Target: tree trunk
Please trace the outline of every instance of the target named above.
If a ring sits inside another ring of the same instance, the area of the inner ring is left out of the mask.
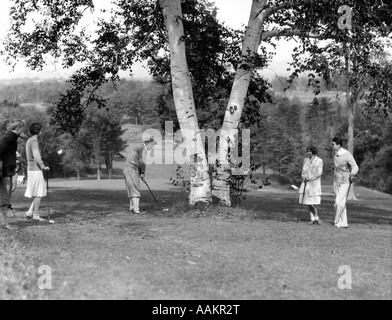
[[[190,76],[186,58],[184,32],[182,20],[181,0],[159,0],[165,22],[168,38],[170,50],[171,69],[174,103],[182,134],[185,139],[184,145],[187,149],[187,156],[189,161],[191,174],[190,178],[191,184],[191,189],[189,201],[192,206],[198,203],[210,203],[212,199],[211,192],[211,185],[208,170],[208,164],[202,139],[199,128],[196,112]]]
[[[357,95],[353,93],[353,88],[351,87],[350,80],[351,67],[350,62],[350,53],[346,43],[344,47],[345,49],[345,54],[346,76],[346,98],[347,104],[348,124],[347,141],[348,139],[347,147],[349,152],[354,156],[354,124],[356,108],[357,100]],[[352,184],[349,192],[348,199],[351,200],[356,200],[354,184]]]
[[[108,179],[111,180],[112,178],[113,166],[113,162],[111,153],[108,153],[106,156],[105,162],[106,162],[107,171],[108,175]]]
[[[356,110],[356,102],[351,99],[350,104],[351,105],[348,105],[348,141],[348,150],[353,156],[354,154],[354,122]],[[354,183],[352,183],[348,197],[349,200],[357,200],[355,193]]]
[[[250,59],[258,50],[261,40],[261,36],[263,27],[267,14],[265,10],[266,6],[267,0],[261,1],[253,0],[250,16],[243,42],[242,49],[242,56],[241,61],[237,69],[230,96],[223,123],[217,155],[220,165],[217,169],[218,173],[217,178],[213,179],[212,186],[213,196],[219,199],[221,204],[227,206],[231,206],[230,195],[230,187],[227,182],[229,178],[231,170],[229,162],[230,159],[229,150],[233,150],[233,146],[237,143],[235,135],[239,125],[253,71],[254,71],[254,66]]]
[[[94,154],[96,159],[97,171],[97,180],[101,180],[101,143],[100,145],[101,140],[101,136],[99,135],[94,137],[92,142],[93,146]]]

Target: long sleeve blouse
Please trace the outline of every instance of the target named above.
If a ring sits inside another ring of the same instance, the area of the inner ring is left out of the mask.
[[[39,146],[37,137],[33,136],[27,141],[26,146],[26,155],[28,167],[28,171],[38,171],[42,170],[45,166],[42,160]]]
[[[355,160],[350,152],[344,149],[342,149],[335,153],[334,158],[334,182],[338,184],[349,184],[349,175],[352,174],[357,175],[359,168]]]

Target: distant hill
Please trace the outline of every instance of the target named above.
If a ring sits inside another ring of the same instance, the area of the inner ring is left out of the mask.
[[[34,83],[53,82],[65,82],[66,80],[65,78],[61,78],[43,79],[37,77],[35,78],[30,78],[26,77],[26,78],[5,79],[0,79],[0,86],[18,85],[23,84],[30,83]]]

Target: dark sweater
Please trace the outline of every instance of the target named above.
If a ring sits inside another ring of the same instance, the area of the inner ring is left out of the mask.
[[[17,145],[18,135],[11,131],[9,131],[0,139],[0,159],[2,162],[2,177],[11,176],[15,174],[16,164],[17,156],[16,158]]]
[[[138,145],[129,151],[125,164],[125,166],[131,167],[135,168],[139,170],[140,174],[144,174],[146,170],[146,164],[144,161],[143,156],[145,156],[146,152],[146,148],[144,144],[140,144]]]

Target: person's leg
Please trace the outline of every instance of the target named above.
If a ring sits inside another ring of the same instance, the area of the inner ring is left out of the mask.
[[[123,172],[124,172],[125,183],[129,200],[129,209],[131,213],[139,212],[140,185],[139,180],[138,174],[137,170],[136,170],[132,168],[126,167]]]
[[[6,209],[7,204],[6,204],[4,199],[6,198],[5,193],[7,193],[5,182],[3,177],[0,176],[0,219],[1,226],[4,226],[8,224],[8,219]]]
[[[15,217],[15,214],[13,209],[11,205],[11,199],[13,191],[13,177],[11,176],[7,177],[6,176],[8,196],[7,213],[8,217]]]
[[[42,221],[46,221],[45,219],[41,218],[38,211],[39,211],[39,209],[41,201],[41,197],[35,197],[33,201],[33,205],[34,209],[33,212],[33,219],[35,220]]]
[[[322,225],[322,222],[318,215],[318,211],[315,205],[312,206],[315,219],[315,222],[320,225]]]
[[[28,211],[26,212],[26,216],[31,217],[33,216],[34,208],[34,200],[33,200],[30,206]]]
[[[137,170],[132,169],[130,172],[130,178],[131,194],[131,198],[133,205],[134,213],[139,214],[141,213],[139,204],[140,204],[141,191],[140,180],[139,174]]]
[[[9,199],[8,194],[8,190],[6,184],[5,178],[4,178],[0,176],[0,227],[3,228],[10,230],[16,230],[16,228],[10,226],[8,222],[7,210],[8,206]]]
[[[346,203],[347,199],[347,194],[349,186],[349,184],[342,184],[338,185],[335,185],[335,190],[336,196],[335,205],[336,211],[334,224],[339,228],[344,228],[348,226],[347,221]]]
[[[313,207],[312,205],[308,205],[308,209],[310,216],[310,220],[309,224],[313,224],[315,221],[316,220],[314,215],[313,212]]]
[[[136,213],[140,213],[139,202],[140,204],[140,198],[138,197],[134,197],[132,198],[131,198],[133,202],[134,208],[134,212]]]
[[[345,184],[343,190],[344,188],[344,210],[342,211],[341,218],[341,228],[347,228],[348,226],[347,212],[347,208],[346,204],[347,204],[348,191],[349,185],[347,184]]]
[[[130,200],[129,205],[129,210],[130,212],[134,212],[134,207],[133,198],[131,197],[128,199]]]

